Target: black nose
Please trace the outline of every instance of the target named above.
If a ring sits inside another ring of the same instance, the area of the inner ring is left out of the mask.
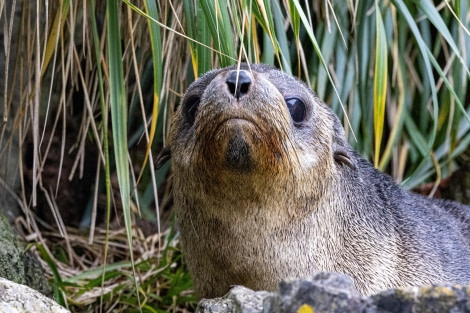
[[[238,70],[233,70],[228,73],[226,79],[226,83],[228,87],[230,92],[237,100],[239,99],[248,93],[252,80],[250,73],[244,70],[236,71]],[[238,82],[237,79],[237,73],[238,75]]]

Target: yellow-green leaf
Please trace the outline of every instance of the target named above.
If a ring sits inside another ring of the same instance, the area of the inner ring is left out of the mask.
[[[374,165],[378,168],[380,159],[380,149],[383,133],[385,112],[388,68],[387,70],[387,47],[386,36],[382,18],[377,1],[376,4],[376,57],[374,83],[374,124],[375,146]]]

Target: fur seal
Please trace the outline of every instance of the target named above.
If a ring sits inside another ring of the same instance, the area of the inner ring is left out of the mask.
[[[448,201],[431,199],[408,192],[393,182],[389,176],[378,171],[348,145],[339,118],[303,82],[270,66],[242,64],[240,69],[233,67],[212,70],[191,84],[174,116],[170,130],[169,147],[160,155],[160,164],[171,156],[172,162],[174,203],[182,239],[182,249],[199,296],[211,298],[224,295],[232,285],[242,285],[257,290],[273,290],[282,279],[304,277],[319,271],[341,272],[351,276],[359,292],[366,295],[397,287],[439,284],[470,284],[470,207]]]

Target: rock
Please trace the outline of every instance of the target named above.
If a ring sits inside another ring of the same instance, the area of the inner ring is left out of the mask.
[[[270,299],[272,296],[272,294],[266,291],[258,291],[256,292],[241,286],[237,286],[232,289],[232,291],[229,295],[229,299],[233,301],[233,306],[234,312],[254,313],[262,311],[263,307],[263,303],[266,299]]]
[[[201,300],[195,312],[202,313],[225,313],[223,312],[251,313],[262,312],[263,308],[263,301],[272,297],[272,293],[265,291],[254,291],[242,286],[234,286],[225,297],[214,299],[205,299]]]
[[[40,293],[26,286],[12,282],[6,279],[0,278],[0,313],[23,313],[27,312],[44,313],[67,313],[69,311],[59,305],[52,300],[46,297]]]
[[[40,292],[46,296],[51,296],[52,292],[51,288],[40,264],[33,254],[29,251],[25,251],[25,247],[13,231],[5,217],[0,214],[0,276],[11,281],[28,286]]]
[[[233,300],[228,298],[225,297],[213,299],[202,299],[198,304],[196,311],[196,313],[219,313],[234,312],[233,305]],[[253,291],[248,289],[246,294],[250,295]],[[231,294],[231,292],[228,293],[227,296]]]
[[[256,291],[240,286],[234,287],[228,294],[221,298],[201,300],[195,312],[202,313],[282,313],[287,312],[310,313],[330,312],[393,313],[422,313],[441,312],[470,313],[470,287],[456,286],[433,286],[420,288],[416,287],[402,288],[390,290],[368,297],[360,296],[354,287],[352,280],[345,274],[320,272],[310,278],[281,282],[276,292]]]
[[[270,306],[266,312],[297,312],[303,306],[307,313],[309,306],[315,312],[361,312],[366,305],[356,290],[350,277],[344,274],[319,272],[308,280],[296,280],[288,282],[281,282],[276,293],[279,300],[279,306],[273,310]]]
[[[470,286],[465,287],[461,286],[432,286],[419,288],[415,287],[397,289],[384,292],[370,297],[375,310],[370,312],[398,313],[417,312],[423,313],[444,312],[470,312]]]

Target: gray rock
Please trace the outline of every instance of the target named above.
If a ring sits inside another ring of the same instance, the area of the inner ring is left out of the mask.
[[[308,280],[296,280],[289,282],[281,282],[278,289],[277,294],[279,298],[279,307],[274,310],[270,309],[264,312],[297,312],[299,308],[305,305],[310,306],[316,312],[362,312],[365,307],[364,301],[360,296],[354,287],[352,280],[347,275],[336,273],[330,273],[320,272]]]
[[[224,297],[212,299],[202,299],[198,304],[196,311],[196,313],[219,313],[234,312],[233,305],[233,300],[228,298],[226,296]],[[248,289],[247,294],[250,295],[253,291]],[[230,293],[226,295],[228,296],[231,292]]]
[[[40,292],[46,296],[51,296],[52,292],[51,288],[40,264],[33,254],[29,251],[25,251],[25,247],[24,245],[13,231],[5,217],[0,214],[0,276],[11,281],[28,286]]]
[[[259,312],[263,310],[263,303],[264,301],[273,297],[272,294],[266,291],[258,291],[256,292],[244,287],[240,286],[235,286],[229,294],[229,299],[233,300],[234,308],[233,306],[234,312],[241,313],[254,313]]]
[[[26,286],[12,282],[6,279],[0,278],[0,313],[23,313],[27,312],[44,313],[66,313],[70,312],[50,299],[38,292]]]
[[[254,291],[242,286],[234,286],[227,295],[221,298],[213,299],[202,299],[199,303],[196,312],[201,313],[222,313],[226,312],[247,313],[251,313],[262,312],[263,308],[263,300],[272,299],[273,293],[265,291]]]
[[[201,300],[196,311],[200,313],[227,313],[231,312],[242,313],[280,313],[288,312],[309,313],[332,312],[390,313],[432,313],[436,312],[470,313],[470,287],[456,286],[433,286],[420,288],[416,287],[402,288],[390,290],[368,297],[360,296],[354,287],[352,280],[347,275],[336,273],[328,273],[320,272],[310,278],[281,282],[276,292],[256,291],[240,286],[234,287],[228,294],[221,298]]]
[[[414,287],[390,290],[370,297],[374,312],[382,313],[417,312],[423,313],[446,312],[459,313],[457,312],[470,313],[470,286],[465,287],[461,286],[431,286],[419,288]]]

